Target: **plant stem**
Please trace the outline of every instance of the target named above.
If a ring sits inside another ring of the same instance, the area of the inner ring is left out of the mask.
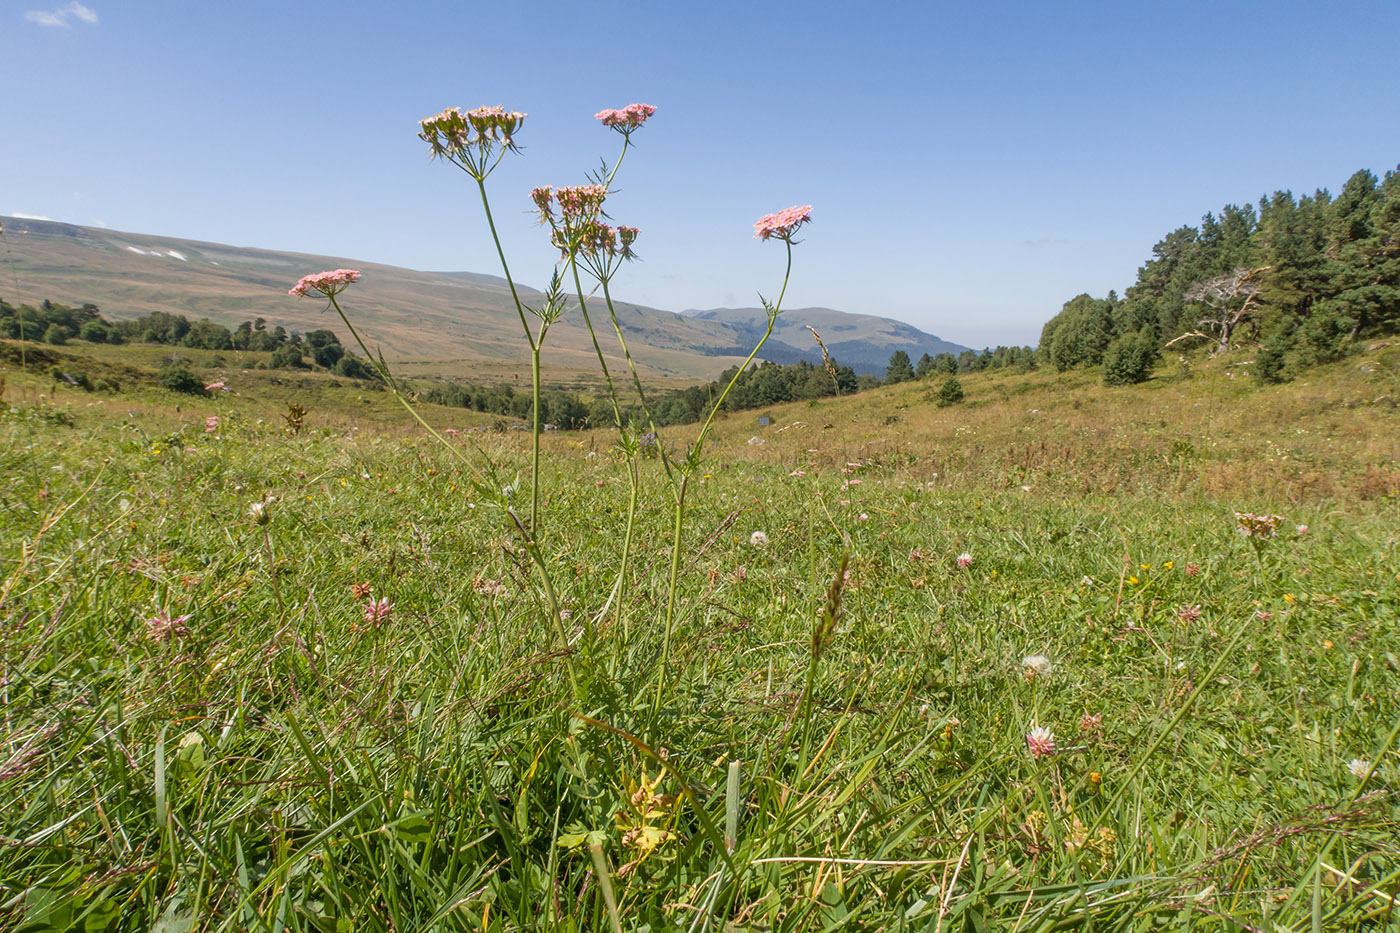
[[[676,498],[671,557],[667,594],[667,603],[663,639],[661,676],[658,682],[655,709],[659,710],[663,690],[667,682],[670,648],[674,620],[675,598],[680,567],[680,553],[686,491],[689,477],[688,473],[682,472]]]

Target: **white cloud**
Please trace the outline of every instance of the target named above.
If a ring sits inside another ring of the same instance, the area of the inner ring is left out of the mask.
[[[75,0],[49,11],[36,10],[25,12],[24,17],[29,21],[42,26],[61,27],[67,28],[73,19],[92,25],[97,25],[99,21],[97,11]]]
[[[22,219],[46,221],[53,221],[53,218],[41,215],[37,215],[21,212],[13,212],[9,215],[17,219]]]

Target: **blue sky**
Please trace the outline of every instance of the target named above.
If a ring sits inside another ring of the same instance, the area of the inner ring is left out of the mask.
[[[617,222],[641,227],[640,256],[615,282],[618,297],[671,310],[752,304],[781,285],[782,246],[751,239],[757,217],[794,204],[813,204],[813,222],[796,252],[788,302],[891,316],[968,346],[1036,343],[1042,324],[1071,296],[1125,288],[1162,235],[1230,202],[1254,201],[1274,189],[1337,189],[1360,167],[1382,174],[1400,163],[1400,75],[1395,69],[1400,3],[826,3],[266,2],[214,3],[0,0],[0,40],[7,75],[0,110],[0,213],[439,270],[500,271],[469,178],[444,163],[430,163],[415,124],[445,107],[496,104],[527,113],[521,155],[507,160],[488,183],[514,273],[530,285],[546,281],[554,255],[528,214],[532,186],[574,184],[618,147],[591,115],[638,100],[659,107],[621,171],[608,209]]]

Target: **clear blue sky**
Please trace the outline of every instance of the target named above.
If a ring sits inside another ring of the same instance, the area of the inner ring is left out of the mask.
[[[669,2],[317,2],[159,3],[142,0],[0,0],[5,79],[0,99],[0,211],[137,232],[332,255],[433,270],[499,271],[468,177],[427,157],[415,122],[446,107],[497,104],[530,114],[519,140],[526,148],[490,178],[493,203],[517,278],[538,286],[548,278],[554,254],[528,216],[530,187],[578,183],[617,147],[591,114],[639,100],[659,107],[621,173],[609,209],[615,221],[641,227],[641,257],[616,280],[619,297],[671,310],[756,304],[755,293],[775,294],[782,274],[782,246],[750,239],[758,216],[795,204],[813,204],[813,222],[797,252],[788,302],[891,316],[968,346],[1036,343],[1041,324],[1074,294],[1125,288],[1159,237],[1207,212],[1279,189],[1339,188],[1360,167],[1382,173],[1400,163],[1400,2],[979,3]]]

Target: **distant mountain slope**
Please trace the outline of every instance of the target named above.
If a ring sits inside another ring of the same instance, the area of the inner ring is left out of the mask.
[[[344,327],[317,302],[288,296],[287,291],[302,275],[338,267],[358,268],[363,274],[346,308],[365,322],[366,337],[392,360],[432,364],[431,370],[472,378],[482,361],[524,363],[528,357],[508,288],[500,277],[469,272],[427,272],[343,258],[251,248],[87,227],[57,222],[3,217],[5,254],[0,256],[0,293],[12,302],[16,277],[22,302],[94,303],[111,319],[128,319],[159,310],[231,326],[257,316],[295,331]],[[707,381],[746,356],[756,338],[749,311],[723,311],[684,315],[620,302],[619,317],[640,366],[648,376],[692,382]],[[856,360],[877,360],[880,373],[892,349],[905,348],[915,360],[932,342],[951,347],[902,323],[817,308],[818,317],[799,317],[806,312],[784,312],[769,358],[781,362],[813,357],[810,333],[792,326],[812,319],[840,360],[863,371],[878,371]],[[597,365],[591,341],[578,315],[567,315],[551,333],[546,355],[552,372],[592,373]],[[538,300],[540,292],[522,287],[524,301]]]
[[[820,351],[807,327],[812,327],[820,334],[832,356],[857,371],[883,375],[890,356],[896,350],[904,349],[915,363],[925,353],[934,356],[946,352],[955,356],[968,348],[926,333],[910,325],[891,319],[818,307],[785,310],[779,315],[773,334],[765,348],[765,357],[786,364],[802,359],[817,363],[821,358]],[[681,314],[694,319],[723,323],[740,330],[751,341],[761,336],[766,324],[765,312],[758,308],[687,310]]]

